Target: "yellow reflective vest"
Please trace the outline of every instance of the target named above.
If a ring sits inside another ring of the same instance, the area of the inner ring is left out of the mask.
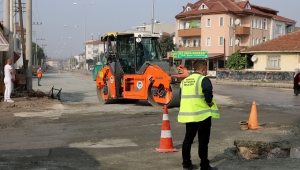
[[[205,100],[205,99],[202,88],[202,81],[206,77],[200,74],[191,74],[190,76],[186,78],[182,81],[180,86],[181,88],[181,95],[180,108],[178,116],[178,122],[182,123],[197,122],[203,121],[209,117],[216,118],[220,118],[220,116],[217,105],[214,99],[211,101],[215,104],[211,107],[209,107],[209,106]]]

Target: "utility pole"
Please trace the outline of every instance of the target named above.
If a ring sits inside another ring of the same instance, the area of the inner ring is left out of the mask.
[[[26,3],[27,6],[26,11],[26,57],[28,61],[27,78],[27,89],[32,89],[32,0],[27,0]]]
[[[21,0],[18,0],[19,12],[20,23],[21,31],[21,38],[22,50],[21,54],[22,52],[23,64],[24,70],[24,74],[27,75],[27,70],[28,66],[27,65],[25,51],[25,40],[24,36],[23,21],[23,16],[22,12],[23,13]],[[26,78],[26,83],[28,89],[28,83],[27,85],[28,80]]]
[[[15,65],[14,60],[14,39],[13,35],[14,29],[13,23],[14,24],[13,20],[14,16],[13,18],[14,15],[13,0],[10,0],[10,26],[9,31],[10,29],[9,34],[9,54],[12,61],[12,65],[14,70],[14,63]]]
[[[9,6],[9,2],[10,1],[7,0],[3,1],[3,24],[4,36],[9,43],[10,26],[10,20],[9,20],[10,18],[9,13],[10,15],[9,8],[10,10]],[[7,51],[6,50],[4,59],[4,63],[3,65],[7,64],[5,63],[8,58],[9,58],[10,53],[11,52]]]
[[[154,0],[152,0],[152,23],[151,34],[153,34],[154,26]]]

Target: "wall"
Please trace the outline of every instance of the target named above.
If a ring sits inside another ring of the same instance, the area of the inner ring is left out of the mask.
[[[293,81],[294,76],[294,72],[286,72],[266,71],[227,71],[229,70],[224,71],[218,70],[217,73],[216,78],[217,80],[228,81],[257,81],[276,82],[289,82]]]
[[[280,36],[285,35],[286,31],[285,26],[286,25],[285,22],[280,21],[276,20],[274,20],[273,25],[274,23],[273,28],[273,39],[274,39]],[[281,25],[282,28],[281,33],[276,33],[276,25]]]
[[[224,53],[224,46],[220,46],[219,43],[219,37],[227,38],[228,32],[229,19],[227,19],[226,14],[216,14],[214,15],[203,15],[201,19],[202,23],[201,21],[201,49],[204,50],[208,50],[209,53]],[[224,18],[223,22],[223,26],[219,26],[219,22],[221,16],[222,17]],[[207,19],[210,18],[211,22],[211,26],[209,27],[207,27]],[[210,46],[207,46],[207,37],[210,37],[211,41]],[[228,45],[227,40],[226,41],[226,45]]]
[[[86,59],[93,59],[94,54],[93,50],[94,48],[99,50],[98,51],[95,55],[97,55],[102,52],[104,52],[104,44],[100,43],[102,44],[87,44],[86,47]]]
[[[290,72],[294,71],[295,68],[300,68],[300,58],[299,56],[300,54],[296,53],[280,54],[282,55],[275,53],[270,53],[268,54],[254,54],[256,55],[258,59],[255,62],[252,70],[255,71],[279,71]],[[280,56],[281,62],[280,60],[280,65],[281,69],[279,70],[273,69],[267,69],[267,66],[268,56]]]

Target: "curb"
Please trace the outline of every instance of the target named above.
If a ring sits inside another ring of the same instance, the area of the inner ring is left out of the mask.
[[[265,87],[280,88],[293,89],[293,85],[291,84],[278,84],[264,83],[260,83],[244,82],[227,82],[213,81],[213,83],[219,84],[230,85],[245,86],[260,87]]]

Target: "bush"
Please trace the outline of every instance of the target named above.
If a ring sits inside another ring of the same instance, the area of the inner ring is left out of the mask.
[[[239,50],[238,52],[234,53],[230,56],[229,57],[226,64],[227,68],[236,70],[240,70],[245,68],[247,65],[247,68],[249,64],[246,58],[241,56],[241,54]]]

